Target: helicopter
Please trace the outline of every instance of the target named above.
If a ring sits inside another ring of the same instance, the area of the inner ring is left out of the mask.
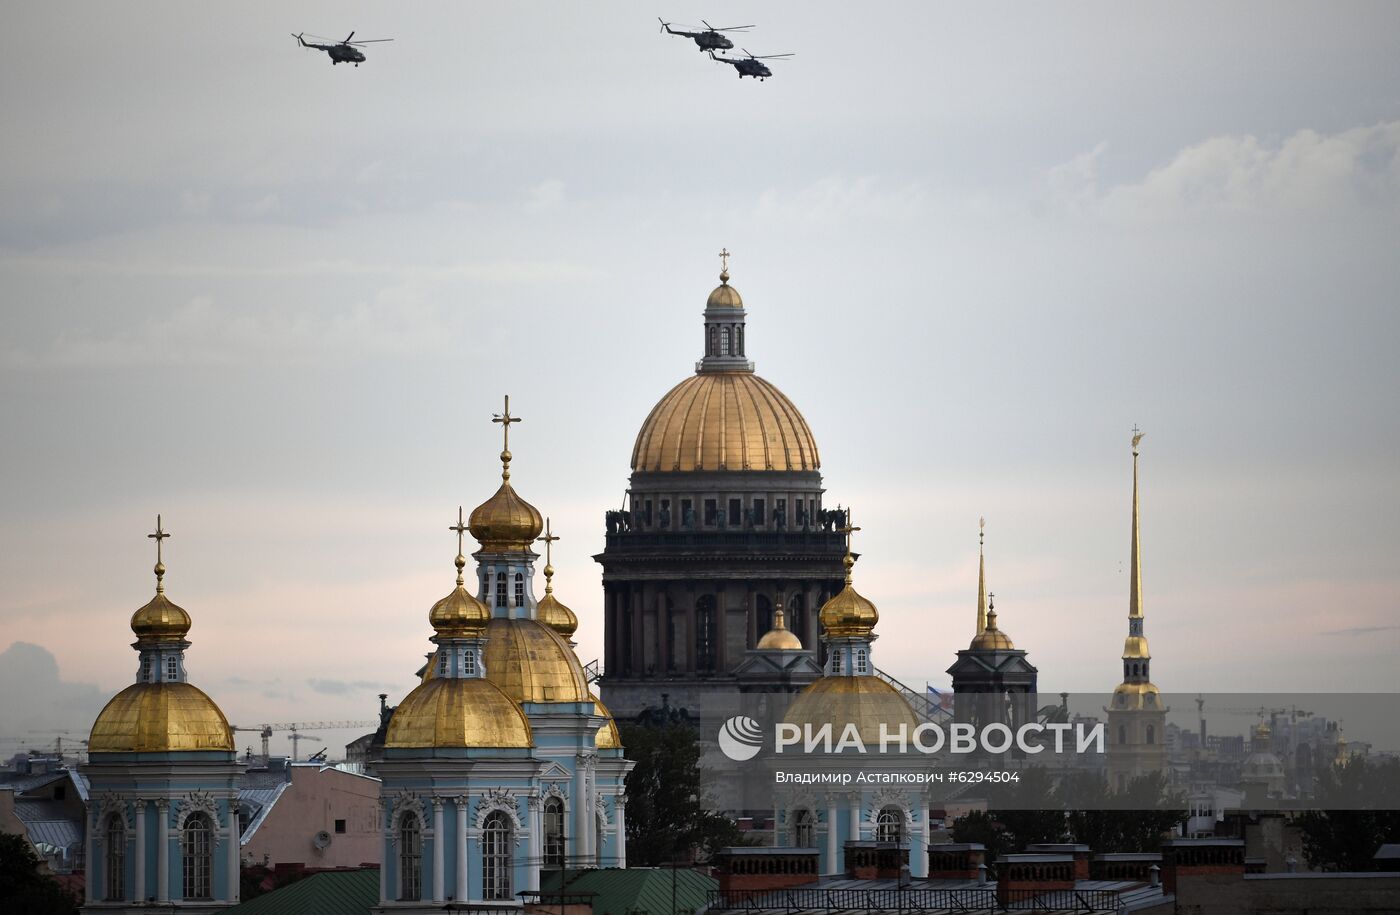
[[[393,41],[393,39],[363,40],[355,43],[350,40],[356,34],[352,31],[344,41],[334,44],[322,44],[304,42],[303,33],[293,35],[302,47],[322,50],[328,53],[333,65],[342,62],[352,62],[357,66],[366,59],[364,53],[357,46],[365,44]]]
[[[671,24],[658,18],[664,32],[674,35],[692,38],[700,51],[708,51],[730,49],[734,47],[732,41],[721,33],[728,31],[741,31],[755,27],[750,25],[716,28],[701,20],[707,30],[702,32],[679,31],[671,29]]]
[[[765,60],[789,58],[795,55],[790,53],[760,56],[753,55],[745,49],[741,49],[747,57],[735,59],[716,55],[711,50],[710,55],[713,60],[725,63],[735,67],[738,77],[751,76],[762,81],[771,76],[772,72],[766,64],[761,62]]]

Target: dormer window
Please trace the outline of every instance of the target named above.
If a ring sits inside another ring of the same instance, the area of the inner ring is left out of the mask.
[[[841,653],[838,651],[832,654],[832,674],[841,674]]]
[[[514,582],[514,606],[522,608],[525,604],[525,591],[523,573],[516,572]]]
[[[179,670],[177,657],[168,657],[166,660],[166,680],[171,681],[177,681]]]
[[[469,649],[464,652],[462,657],[463,673],[467,675],[475,675],[477,671],[476,660],[476,653]]]
[[[856,653],[856,667],[858,673],[864,673],[868,672],[868,652],[864,649],[858,649]]]
[[[149,657],[144,657],[142,661],[140,678],[142,682],[151,682],[153,679],[153,660]]]
[[[498,572],[496,578],[495,607],[505,607],[507,599],[506,582],[506,572]]]

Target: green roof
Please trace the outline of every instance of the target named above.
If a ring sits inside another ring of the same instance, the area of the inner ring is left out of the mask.
[[[225,910],[230,915],[359,915],[368,912],[379,903],[380,873],[376,867],[352,870],[319,872]]]
[[[595,893],[592,909],[593,915],[672,915],[679,912],[692,913],[706,904],[708,892],[717,889],[717,880],[705,874],[680,868],[609,868],[566,871],[562,895]],[[559,892],[561,872],[546,870],[541,874],[541,890],[544,894]],[[542,901],[547,909],[549,903],[546,895]],[[673,879],[675,896],[673,908]]]

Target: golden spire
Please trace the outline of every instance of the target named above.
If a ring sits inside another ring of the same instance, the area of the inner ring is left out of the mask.
[[[169,533],[163,531],[160,514],[158,514],[156,531],[146,536],[156,541],[157,551],[157,562],[154,569],[157,581],[156,590],[157,594],[163,593],[163,576],[166,570],[162,560],[162,541],[170,537]]]
[[[464,586],[464,577],[463,572],[466,562],[463,547],[463,535],[468,530],[463,520],[463,508],[459,505],[459,516],[457,524],[448,528],[458,534],[458,550],[455,562],[457,573],[456,583],[459,587]]]
[[[819,613],[819,620],[827,638],[873,638],[872,632],[879,619],[878,611],[873,603],[854,590],[852,572],[855,561],[851,551],[851,534],[862,529],[851,524],[848,508],[846,525],[837,531],[846,535],[846,551],[843,561],[845,569],[845,584],[842,590],[825,603]]]
[[[838,528],[837,532],[845,535],[846,547],[843,563],[845,570],[845,585],[849,586],[853,584],[852,570],[855,562],[851,549],[852,533],[862,531],[860,527],[851,525],[851,512],[849,507],[846,511],[846,523],[844,527]]]
[[[727,284],[729,277],[727,269],[727,263],[728,259],[731,255],[727,250],[727,248],[723,248],[719,254],[722,261],[722,270],[720,276],[721,284]]]
[[[504,395],[504,412],[500,414],[493,414],[492,422],[503,424],[503,449],[500,456],[503,466],[502,479],[508,481],[510,477],[509,466],[512,456],[509,450],[509,428],[511,424],[524,421],[520,418],[511,416],[509,409],[509,395]]]
[[[1139,498],[1138,475],[1139,444],[1145,434],[1135,425],[1133,429],[1132,447],[1133,469],[1132,523],[1130,569],[1130,618],[1141,618],[1143,614],[1140,535],[1139,530]]]
[[[987,627],[987,618],[988,604],[985,579],[985,559],[983,546],[984,540],[985,517],[980,517],[979,522],[979,572],[976,634],[981,634]]]
[[[554,571],[552,564],[552,543],[560,539],[557,535],[553,535],[550,520],[546,518],[544,535],[536,539],[546,544],[546,564],[544,570],[546,581],[545,593],[536,606],[536,620],[568,639],[576,632],[578,625],[577,615],[553,595],[552,578]]]
[[[552,564],[552,543],[561,539],[552,533],[550,517],[546,519],[544,536],[537,537],[537,541],[546,543],[546,564],[544,568],[544,573],[546,580],[545,595],[552,595],[552,579],[554,572]]]

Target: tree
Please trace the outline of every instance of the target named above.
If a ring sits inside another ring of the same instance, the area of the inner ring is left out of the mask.
[[[693,727],[675,721],[661,726],[619,725],[627,758],[637,763],[626,779],[627,827],[627,858],[630,866],[652,866],[677,863],[678,858],[705,858],[721,847],[746,844],[734,821],[705,807],[700,784],[700,747]]]
[[[1315,797],[1319,809],[1304,812],[1295,821],[1302,834],[1304,856],[1313,867],[1331,871],[1363,871],[1375,869],[1374,855],[1381,844],[1400,842],[1400,760],[1390,759],[1371,762],[1359,756],[1318,773]]]
[[[1010,850],[1021,851],[1029,844],[1056,843],[1064,840],[1066,829],[1065,814],[1054,792],[1054,781],[1044,767],[1031,766],[1021,770],[1019,781],[995,785],[990,793],[989,806],[995,810],[995,816],[1005,827]]]
[[[980,843],[985,847],[987,863],[993,864],[999,856],[1010,851],[1010,844],[1003,824],[986,811],[974,810],[954,820],[952,831],[953,841],[957,843]]]
[[[1122,792],[1112,792],[1102,774],[1092,772],[1080,772],[1065,776],[1056,789],[1062,804],[1068,809],[1067,822],[1069,832],[1075,842],[1085,844],[1098,853],[1155,851],[1164,836],[1186,817],[1181,797],[1168,791],[1165,776],[1156,772],[1132,779]]]
[[[40,861],[24,836],[0,832],[0,910],[9,915],[75,915],[78,911],[77,903],[59,883],[50,876],[40,871]]]

